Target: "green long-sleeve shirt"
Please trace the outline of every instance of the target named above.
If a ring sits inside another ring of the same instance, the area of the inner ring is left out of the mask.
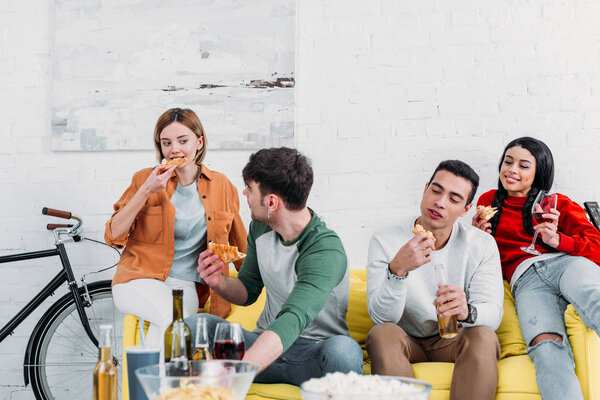
[[[341,241],[335,232],[327,228],[325,224],[312,210],[312,219],[299,236],[291,242],[283,242],[280,236],[267,225],[259,222],[251,222],[249,231],[247,255],[239,273],[239,278],[246,288],[248,295],[247,305],[254,303],[262,291],[263,285],[266,289],[266,301],[265,306],[257,322],[257,331],[272,330],[280,337],[285,351],[299,336],[320,340],[336,335],[348,335],[349,331],[346,320],[349,294],[349,280],[346,255]]]

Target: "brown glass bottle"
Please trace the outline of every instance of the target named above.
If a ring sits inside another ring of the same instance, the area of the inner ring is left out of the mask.
[[[189,370],[188,362],[192,359],[192,331],[183,319],[183,290],[172,290],[173,296],[173,321],[166,330],[164,335],[165,345],[164,354],[165,358],[165,362],[172,362],[172,374],[176,374],[178,369],[181,375],[186,375]]]
[[[99,359],[93,373],[93,400],[118,400],[118,373],[112,357],[112,348],[111,337],[112,325],[100,325]]]

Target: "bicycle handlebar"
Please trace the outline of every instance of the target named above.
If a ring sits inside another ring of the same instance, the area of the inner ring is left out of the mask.
[[[70,219],[72,216],[71,212],[53,209],[45,207],[43,207],[42,212],[42,214],[57,217],[59,218]]]
[[[59,228],[70,228],[74,226],[73,224],[47,224],[47,230],[53,230]]]
[[[80,235],[80,229],[83,222],[81,218],[71,213],[71,212],[54,209],[46,207],[43,207],[42,214],[60,218],[76,220],[76,224],[47,224],[46,229],[54,232],[55,241],[57,244],[66,241],[60,235],[68,235],[70,239],[66,240],[71,240],[80,241],[82,237]]]

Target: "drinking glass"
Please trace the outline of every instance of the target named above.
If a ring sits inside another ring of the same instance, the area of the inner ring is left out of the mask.
[[[550,209],[554,208],[555,209],[557,205],[557,194],[549,194],[548,192],[541,190],[538,194],[532,206],[531,212],[533,218],[537,224],[544,222],[549,222],[550,220],[541,216],[546,213],[550,213]],[[531,244],[527,247],[524,246],[520,247],[521,250],[534,255],[540,255],[541,253],[535,249],[535,243],[537,239],[538,233],[536,230]]]
[[[217,324],[214,339],[214,355],[215,359],[227,359],[240,360],[243,358],[245,351],[245,346],[243,333],[241,325],[237,323],[222,322]]]

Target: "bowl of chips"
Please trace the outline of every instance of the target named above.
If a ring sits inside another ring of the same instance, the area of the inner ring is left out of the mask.
[[[259,368],[257,364],[234,360],[210,360],[206,361],[195,361],[159,364],[137,369],[136,374],[149,400],[240,400],[244,399]]]

